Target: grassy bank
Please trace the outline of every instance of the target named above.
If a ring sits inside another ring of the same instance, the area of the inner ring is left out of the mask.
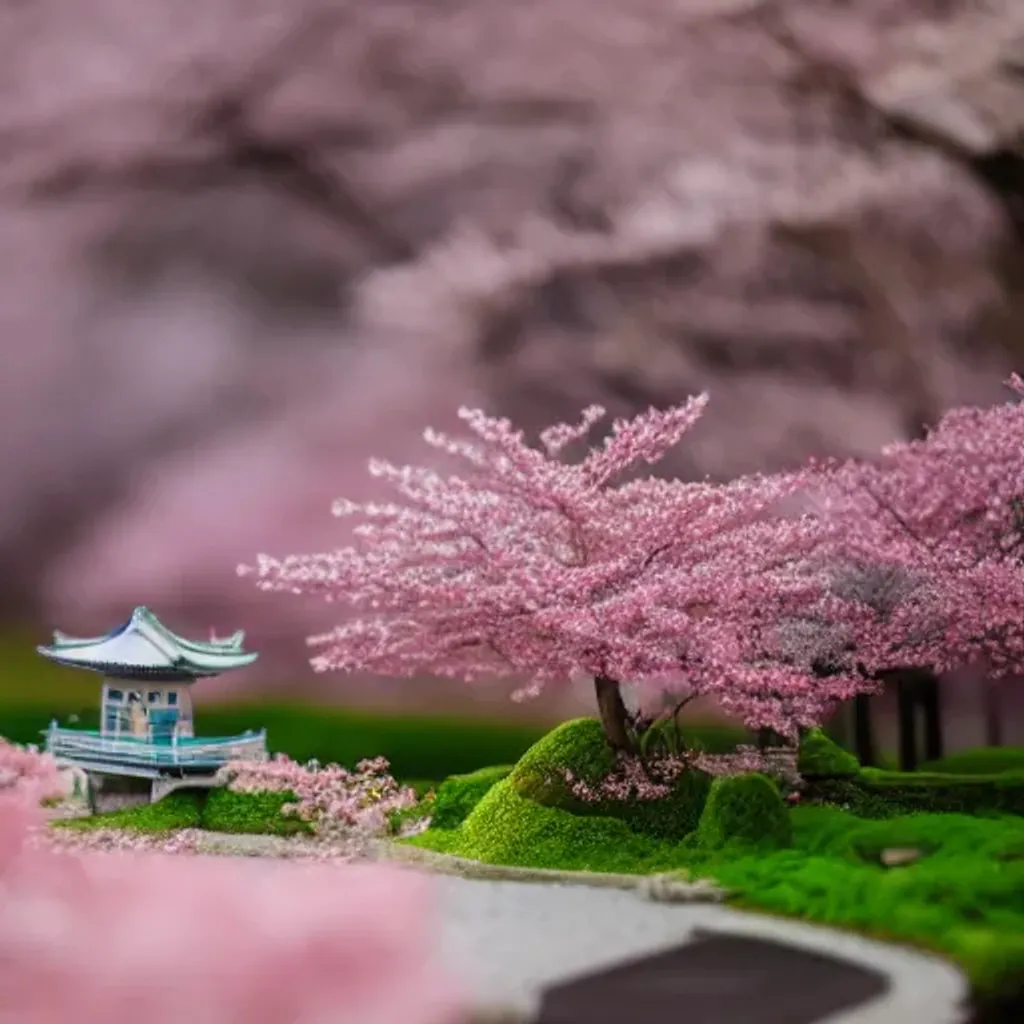
[[[660,821],[625,802],[583,807],[559,781],[570,761],[577,777],[604,770],[598,730],[589,723],[570,723],[550,734],[512,768],[499,768],[443,783],[436,800],[447,811],[427,832],[405,841],[415,846],[491,864],[535,868],[635,874],[676,871],[714,879],[731,892],[731,902],[746,908],[852,930],[945,954],[963,967],[981,998],[991,998],[1024,973],[1024,818],[1018,815],[938,813],[886,814],[870,819],[833,804],[786,806],[774,785],[759,775],[693,786],[666,800]],[[679,828],[668,829],[673,813]]]
[[[53,827],[80,830],[115,829],[154,835],[169,834],[184,829],[202,829],[214,832],[287,836],[299,834],[308,834],[311,830],[308,824],[293,816],[282,813],[282,806],[295,800],[293,794],[274,792],[252,793],[235,793],[223,787],[214,790],[180,791],[170,794],[159,802],[88,817],[59,820],[53,823]]]
[[[948,955],[962,965],[979,991],[991,994],[1007,978],[1024,969],[1024,820],[1014,817],[984,819],[953,815],[920,815],[871,822],[831,807],[797,807],[790,811],[794,843],[786,849],[758,849],[755,844],[708,848],[697,833],[680,842],[659,841],[635,832],[622,822],[611,818],[583,818],[555,808],[543,807],[517,795],[508,780],[498,783],[458,828],[431,830],[406,842],[417,846],[489,863],[538,868],[643,874],[681,870],[718,880],[742,906],[904,941]],[[919,850],[920,860],[897,867],[885,867],[881,857],[886,850]]]

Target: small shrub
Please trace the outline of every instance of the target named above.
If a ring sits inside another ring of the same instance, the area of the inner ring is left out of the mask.
[[[566,811],[577,816],[611,818],[622,821],[634,831],[656,839],[678,840],[692,832],[697,826],[711,783],[710,776],[699,770],[689,770],[673,782],[667,795],[653,799],[635,797],[627,799],[585,799],[572,791],[575,784],[597,791],[605,780],[615,772],[617,763],[613,752],[606,742],[599,722],[590,718],[571,721],[559,726],[531,748],[516,765],[509,777],[510,784],[519,795],[540,805]]]
[[[431,811],[431,827],[442,829],[452,829],[461,825],[493,785],[505,778],[512,772],[514,766],[497,766],[481,769],[473,773],[451,776],[438,787]]]
[[[312,825],[295,814],[285,814],[282,809],[285,805],[297,803],[294,793],[277,791],[249,792],[237,792],[227,787],[211,790],[202,813],[201,827],[209,831],[238,834],[263,834],[287,836],[312,833]]]
[[[535,803],[518,795],[507,777],[492,787],[460,827],[453,831],[428,831],[410,843],[487,863],[529,867],[637,873],[670,867],[673,848],[637,834],[622,821],[594,816],[582,817]]]
[[[860,771],[860,764],[855,756],[842,748],[820,729],[811,729],[802,737],[797,765],[799,773],[805,777],[847,777],[854,776]]]
[[[387,759],[377,758],[359,762],[353,772],[339,765],[320,766],[316,761],[301,765],[282,755],[277,755],[268,761],[233,761],[220,770],[217,777],[235,794],[277,793],[280,797],[282,814],[293,815],[310,824],[318,838],[345,837],[358,833],[368,836],[389,834],[394,813],[416,806],[418,801],[412,788],[400,786],[390,774]]]
[[[730,844],[738,844],[779,849],[793,844],[793,830],[788,810],[775,784],[766,776],[756,773],[746,775],[718,778],[713,783],[699,823],[698,840],[703,847],[714,849]]]

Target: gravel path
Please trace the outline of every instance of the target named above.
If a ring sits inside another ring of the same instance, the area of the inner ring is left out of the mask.
[[[475,880],[440,875],[442,950],[447,963],[468,982],[482,1005],[510,1007],[528,1018],[538,1009],[541,988],[636,957],[655,953],[684,943],[696,927],[770,939],[843,958],[883,972],[891,978],[891,992],[852,1011],[821,1019],[820,1024],[959,1024],[968,1016],[961,1006],[968,988],[960,972],[946,962],[914,951],[811,926],[754,915],[711,904],[663,904],[642,899],[635,892],[582,886]]]

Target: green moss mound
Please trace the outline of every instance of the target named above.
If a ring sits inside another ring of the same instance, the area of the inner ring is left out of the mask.
[[[284,836],[308,833],[312,831],[310,824],[292,815],[285,815],[282,810],[283,805],[296,801],[293,793],[272,792],[238,793],[224,787],[211,790],[202,812],[201,827],[210,831],[239,834],[264,834]]]
[[[841,747],[820,729],[816,728],[808,731],[801,739],[798,761],[798,770],[804,777],[847,777],[854,776],[860,771],[860,765],[856,757]]]
[[[520,796],[508,778],[495,783],[457,830],[431,830],[410,840],[409,844],[487,863],[540,868],[555,866],[565,870],[635,873],[668,869],[673,863],[673,846],[639,835],[620,820],[592,816],[581,817],[562,810],[543,806]]]
[[[544,806],[561,806],[580,803],[571,796],[565,777],[567,770],[589,785],[597,785],[614,767],[614,755],[604,738],[600,722],[586,718],[565,722],[547,734],[529,749],[516,764],[510,777],[512,786],[518,794]]]
[[[463,822],[486,794],[496,783],[506,778],[513,771],[513,765],[484,768],[472,773],[451,776],[443,782],[437,790],[431,813],[433,827],[444,829],[453,829]]]
[[[590,801],[581,799],[572,793],[566,773],[595,790],[615,767],[614,755],[605,740],[600,723],[593,719],[579,719],[562,724],[533,746],[518,762],[509,777],[510,784],[518,795],[542,806],[562,810],[580,817],[600,817],[620,820],[636,832],[661,840],[682,839],[696,828],[711,786],[710,776],[698,771],[687,772],[678,780],[670,794],[658,799],[602,800]]]
[[[753,846],[760,848],[783,848],[793,844],[793,832],[788,809],[773,781],[759,772],[743,775],[715,779],[701,817],[697,834],[699,843],[706,848],[715,849],[731,844]]]
[[[180,790],[169,794],[157,803],[145,804],[116,811],[84,817],[56,821],[52,823],[56,827],[82,830],[117,829],[150,834],[170,833],[182,829],[202,827],[202,819],[206,793],[202,791]]]

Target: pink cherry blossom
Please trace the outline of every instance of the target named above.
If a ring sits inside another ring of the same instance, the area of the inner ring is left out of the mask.
[[[619,754],[611,771],[596,783],[589,783],[568,769],[562,774],[573,796],[586,802],[618,801],[623,802],[632,800],[647,801],[662,799],[672,793],[676,782],[686,771],[696,769],[714,776],[727,776],[759,772],[775,777],[788,789],[795,791],[802,783],[796,766],[797,754],[793,747],[770,748],[762,751],[744,744],[729,754],[713,755],[698,751],[689,751],[642,760],[635,756]]]
[[[807,484],[807,473],[744,477],[731,483],[689,482],[635,476],[638,465],[656,463],[695,426],[708,400],[702,395],[674,408],[614,423],[609,438],[574,462],[562,457],[570,446],[582,442],[604,411],[590,406],[576,425],[559,424],[544,431],[536,449],[508,422],[470,409],[459,412],[472,437],[458,440],[428,429],[426,442],[463,466],[462,476],[374,460],[370,469],[399,495],[395,504],[336,502],[335,514],[359,518],[355,545],[331,553],[258,558],[255,574],[260,589],[318,596],[351,606],[355,616],[309,643],[320,651],[313,663],[318,670],[365,671],[406,676],[427,672],[473,681],[489,676],[527,677],[520,698],[583,674],[595,677],[600,692],[628,683],[714,696],[747,723],[792,733],[798,724],[813,724],[839,699],[868,684],[855,678],[811,679],[805,666],[780,660],[772,625],[783,615],[823,606],[828,582],[821,572],[795,571],[822,542],[822,523],[809,516],[782,516],[778,504]],[[612,745],[628,749],[621,703],[612,696],[599,706]]]
[[[13,744],[0,737],[0,796],[15,793],[40,801],[59,795],[61,788],[56,764],[51,757],[34,749]]]
[[[414,790],[399,785],[390,774],[387,759],[377,758],[360,761],[352,772],[336,764],[322,766],[315,762],[302,765],[282,754],[264,762],[242,761],[229,763],[220,773],[221,780],[236,792],[289,792],[295,795],[297,802],[283,806],[284,813],[292,813],[312,825],[319,840],[326,842],[375,837],[388,833],[390,814],[415,806],[417,798]]]
[[[854,460],[829,470],[818,498],[819,514],[832,533],[830,546],[841,569],[834,588],[847,600],[871,611],[849,634],[857,660],[870,670],[916,665],[943,671],[983,661],[995,676],[1024,669],[1024,412],[1024,404],[1015,401],[987,409],[963,408],[950,411],[924,439],[888,446],[877,461]],[[1019,394],[1024,393],[1024,383],[1015,375],[1008,383]],[[857,581],[874,581],[865,588]]]

